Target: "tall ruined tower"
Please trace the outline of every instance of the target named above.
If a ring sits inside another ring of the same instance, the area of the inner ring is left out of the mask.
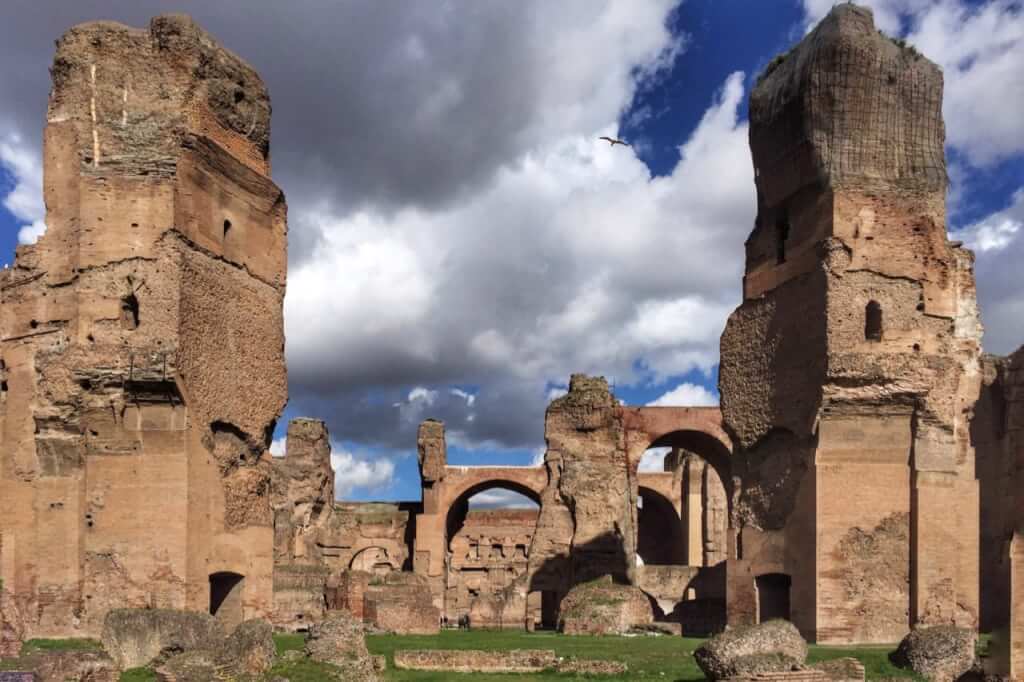
[[[941,70],[916,51],[877,32],[869,9],[839,4],[797,47],[770,64],[750,95],[750,135],[758,202],[757,222],[747,241],[743,304],[731,315],[721,341],[720,389],[724,422],[735,442],[733,525],[737,532],[729,563],[728,604],[730,624],[781,615],[790,617],[806,636],[822,642],[893,642],[916,623],[976,623],[978,609],[978,494],[968,430],[971,405],[979,393],[979,326],[970,252],[947,240],[945,224],[946,175]]]
[[[286,273],[286,206],[282,193],[269,177],[270,102],[260,76],[185,16],[155,17],[146,31],[102,21],[73,27],[58,41],[45,137],[46,233],[35,246],[19,247],[15,265],[0,276],[0,368],[0,570],[5,627],[27,637],[96,636],[106,611],[115,606],[173,607],[215,612],[229,621],[269,614],[272,599],[273,537],[266,453],[273,427],[287,399],[282,310]]]

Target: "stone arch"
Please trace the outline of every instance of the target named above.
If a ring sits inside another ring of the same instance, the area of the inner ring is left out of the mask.
[[[451,502],[444,511],[445,523],[445,548],[450,549],[451,540],[461,527],[469,508],[469,500],[477,494],[491,490],[500,489],[512,491],[527,497],[539,506],[541,490],[536,490],[531,486],[521,482],[502,478],[495,478],[473,482],[453,491],[451,495]]]
[[[393,558],[389,554],[386,548],[379,546],[370,546],[359,550],[353,556],[349,564],[349,569],[379,575],[383,575],[395,570],[400,570],[401,566],[396,564]]]
[[[645,565],[686,565],[686,554],[683,542],[684,530],[681,519],[671,501],[658,492],[648,487],[641,485],[638,490],[638,496],[640,501],[638,510],[637,553]]]
[[[726,445],[717,434],[687,428],[683,428],[654,435],[644,449],[666,447],[683,450],[698,456],[708,463],[714,469],[726,491],[727,498],[731,498],[732,488],[732,473],[731,448]]]
[[[243,595],[245,576],[240,574],[228,571],[222,571],[209,574],[209,593],[210,597],[209,612],[224,624],[228,631],[239,624],[244,620]]]

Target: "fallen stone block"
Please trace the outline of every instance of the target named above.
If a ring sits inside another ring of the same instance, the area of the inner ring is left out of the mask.
[[[628,665],[624,662],[592,659],[579,659],[571,658],[559,662],[556,668],[557,672],[563,674],[586,675],[622,675],[628,672]]]
[[[950,625],[918,628],[910,632],[900,643],[896,651],[889,656],[894,665],[911,670],[935,682],[946,682],[957,679],[971,669],[975,662],[976,654],[975,648],[976,634],[973,630]]]
[[[561,603],[559,618],[559,629],[566,635],[596,635],[625,634],[634,628],[648,626],[654,623],[653,611],[649,601],[640,589],[634,586],[613,583],[610,575],[595,580],[577,585],[570,590]]]
[[[773,620],[762,624],[738,627],[715,636],[696,649],[693,655],[699,667],[710,680],[718,680],[763,673],[786,672],[801,668],[807,657],[807,644],[791,622],[780,620]]]
[[[101,652],[89,651],[53,651],[51,652],[34,652],[31,656],[29,666],[34,673],[36,682],[118,682],[119,672],[111,659]]]
[[[521,650],[499,651],[467,650],[401,650],[394,653],[395,667],[399,669],[467,673],[534,673],[557,667],[558,661],[553,650]]]
[[[328,613],[322,622],[311,626],[306,642],[305,653],[313,660],[333,665],[339,667],[349,682],[376,682],[380,679],[374,668],[374,662],[366,647],[364,626],[350,614],[344,611],[333,611]]]
[[[105,618],[101,639],[104,649],[120,670],[148,666],[166,652],[182,652],[216,646],[224,641],[225,634],[219,622],[209,614],[165,609],[116,609],[109,612]]]

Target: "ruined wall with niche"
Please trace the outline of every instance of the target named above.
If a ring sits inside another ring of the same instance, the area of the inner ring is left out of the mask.
[[[770,64],[751,94],[750,134],[759,212],[747,245],[744,301],[730,318],[722,338],[720,384],[724,422],[735,442],[733,524],[739,533],[728,564],[729,623],[757,621],[761,604],[783,604],[805,636],[824,642],[893,642],[914,624],[956,623],[973,627],[978,617],[977,485],[967,419],[979,386],[980,325],[975,302],[972,254],[946,238],[941,71],[928,60],[877,32],[869,9],[840,4],[795,48]],[[773,586],[786,585],[777,602]]]
[[[521,616],[506,624],[495,621],[494,610],[501,618],[502,610],[494,608],[489,602],[500,599],[516,580],[525,575],[528,567],[528,552],[537,523],[538,509],[471,509],[466,516],[464,524],[451,539],[446,584],[445,615],[452,622],[463,616],[472,615],[472,624],[482,627],[524,626]]]
[[[267,442],[286,399],[282,312],[286,272],[286,208],[283,195],[269,178],[269,98],[258,75],[185,16],[161,16],[143,31],[107,21],[74,26],[58,40],[44,141],[44,185],[47,231],[35,245],[19,247],[14,265],[0,274],[0,368],[4,375],[0,405],[0,532],[5,540],[2,573],[5,616],[19,602],[24,637],[96,636],[106,610],[117,605],[209,609],[211,573],[241,575],[233,617],[264,616],[271,610],[272,568]]]
[[[273,458],[271,506],[274,514],[274,625],[298,631],[321,619],[330,604],[327,596],[352,571],[380,576],[409,567],[411,538],[410,515],[416,505],[376,503],[339,503],[335,501],[335,477],[331,465],[330,437],[324,422],[311,419],[294,419],[289,423],[284,457]]]

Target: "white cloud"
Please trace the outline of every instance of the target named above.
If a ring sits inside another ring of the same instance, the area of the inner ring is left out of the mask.
[[[26,144],[17,133],[9,133],[0,139],[0,166],[9,173],[14,182],[13,188],[3,199],[3,206],[17,219],[24,222],[18,233],[18,242],[22,244],[33,244],[45,231],[45,207],[42,194],[42,163],[38,152]]]
[[[1024,316],[1024,292],[1019,275],[1020,264],[1024,259],[1024,186],[1013,195],[1009,206],[954,232],[950,236],[964,241],[967,246],[975,250],[977,288],[982,320],[985,326],[984,346],[986,351],[1001,354],[1012,352],[1024,342],[1024,332],[1020,323]]]
[[[638,470],[642,472],[664,472],[664,461],[666,457],[671,451],[671,447],[659,447],[657,448],[651,448],[645,451],[638,466]]]
[[[649,406],[718,406],[718,399],[716,395],[704,387],[696,384],[684,382],[647,404]]]
[[[495,488],[478,493],[469,499],[469,508],[502,508],[525,509],[536,509],[538,506],[536,502],[524,495],[514,491],[499,488]]]
[[[393,482],[395,466],[391,459],[381,456],[362,457],[354,454],[333,442],[330,458],[332,468],[335,473],[335,499],[346,499],[357,487],[369,491],[377,491],[387,488]],[[287,453],[287,437],[282,437],[273,440],[270,447],[270,454],[275,457],[285,457]]]
[[[428,391],[455,384],[478,384],[473,405],[462,399],[462,410],[479,414],[498,391],[529,391],[538,407],[558,394],[540,387],[561,385],[573,371],[603,374],[625,384],[712,368],[718,359],[718,338],[727,315],[738,302],[744,240],[754,220],[754,192],[746,125],[737,115],[744,95],[742,73],[727,78],[691,137],[679,148],[679,161],[669,176],[654,178],[630,148],[611,148],[596,137],[616,133],[613,123],[535,145],[500,170],[490,187],[438,211],[361,212],[348,216],[323,213],[316,218],[323,235],[311,260],[291,270],[286,308],[289,370],[295,386],[328,391],[334,386],[416,385],[415,420],[432,415],[422,410]],[[389,244],[367,259],[355,256],[363,240]],[[480,443],[487,434],[466,429]],[[440,395],[430,407],[440,413]]]
[[[369,491],[380,491],[391,485],[394,477],[394,462],[390,459],[378,456],[371,458],[358,456],[336,445],[332,445],[331,463],[335,473],[335,498],[340,499],[346,499],[354,489],[359,488]]]
[[[944,113],[948,143],[962,151],[974,165],[984,166],[1024,151],[1024,80],[1021,76],[1021,66],[1024,62],[1024,9],[1018,0],[990,0],[979,5],[959,0],[862,0],[873,9],[877,26],[888,34],[903,36],[923,54],[940,65],[944,73]],[[832,8],[833,0],[803,0],[808,24],[814,24]],[[982,105],[997,93],[998,104]]]

